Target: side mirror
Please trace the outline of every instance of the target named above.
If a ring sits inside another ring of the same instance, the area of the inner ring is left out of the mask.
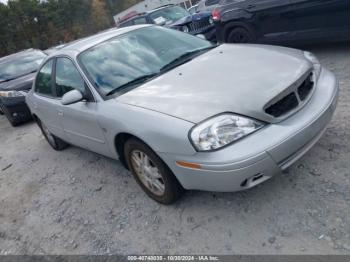
[[[83,94],[79,91],[75,89],[64,94],[62,98],[61,103],[64,105],[68,105],[76,103],[83,100]]]

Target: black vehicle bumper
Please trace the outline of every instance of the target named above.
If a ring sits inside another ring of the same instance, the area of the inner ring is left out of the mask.
[[[32,119],[31,113],[25,101],[25,96],[20,96],[22,97],[0,97],[0,103],[3,110],[6,116],[11,118],[12,121],[17,124],[21,123],[26,122]]]
[[[203,35],[207,40],[212,42],[216,42],[216,33],[215,26],[210,26],[212,27],[206,28],[206,29],[194,32],[191,32],[191,34],[196,35]]]
[[[218,43],[224,43],[225,41],[224,31],[222,26],[221,23],[215,22],[215,27],[214,25],[215,29],[216,39]]]

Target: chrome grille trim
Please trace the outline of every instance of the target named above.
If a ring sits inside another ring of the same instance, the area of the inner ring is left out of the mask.
[[[264,108],[265,113],[274,117],[278,119],[278,118],[283,119],[289,116],[302,108],[310,99],[315,88],[315,81],[313,72],[310,70],[304,74],[292,87],[285,95],[277,100],[272,100],[273,102],[268,103]]]
[[[198,21],[192,21],[189,25],[189,32],[193,33],[199,31],[201,31],[210,27],[211,27],[211,25],[209,21],[210,19],[208,18],[206,19],[202,19]]]

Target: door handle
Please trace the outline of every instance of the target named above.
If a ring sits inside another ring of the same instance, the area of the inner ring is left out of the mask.
[[[63,111],[58,110],[58,114],[59,116],[63,116],[63,114],[64,116]]]

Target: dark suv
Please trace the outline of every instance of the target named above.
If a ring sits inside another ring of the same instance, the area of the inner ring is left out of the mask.
[[[5,114],[11,124],[14,126],[27,121],[31,119],[31,114],[25,102],[25,97],[28,91],[31,89],[35,74],[46,54],[39,50],[31,49],[0,58],[0,114]]]
[[[168,27],[174,29],[178,30],[195,35],[203,35],[206,39],[211,41],[215,41],[216,37],[214,24],[211,16],[211,12],[203,12],[191,14],[185,9],[179,6],[175,5],[166,5],[168,6],[163,6],[148,12],[138,14],[134,14],[132,17],[122,21],[118,23],[117,27],[122,27],[141,24],[155,24]]]
[[[327,40],[346,40],[350,38],[350,0],[221,0],[218,7],[212,13],[216,25],[218,42],[243,43],[248,42],[271,43],[302,43],[315,42]]]

